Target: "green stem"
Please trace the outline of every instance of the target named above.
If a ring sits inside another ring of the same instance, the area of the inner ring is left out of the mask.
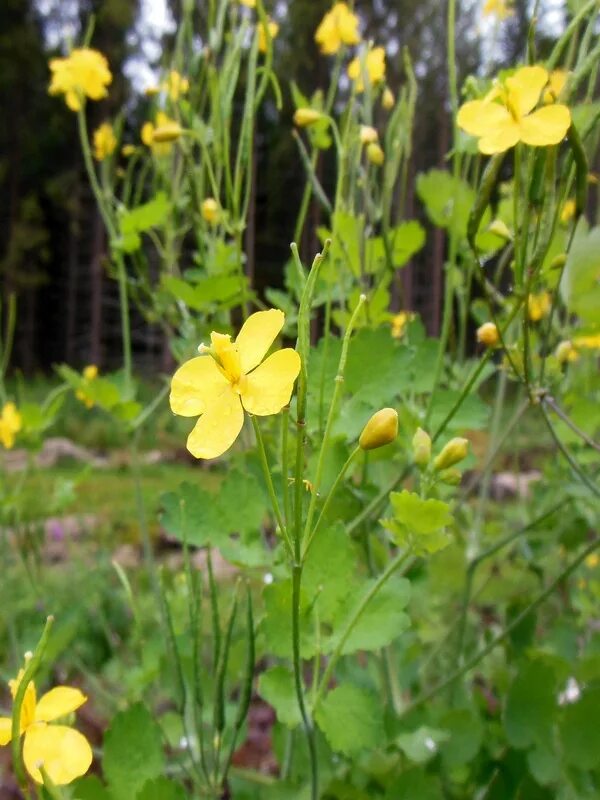
[[[288,533],[286,525],[282,516],[274,486],[266,452],[264,442],[258,421],[256,417],[251,415],[252,422],[255,433],[258,449],[259,456],[269,496],[273,510],[283,538],[286,544],[290,557],[293,557],[294,552],[293,545]]]
[[[410,555],[410,549],[400,553],[391,561],[385,570],[377,579],[359,603],[340,636],[323,675],[316,693],[313,705],[313,714],[318,706],[333,674],[334,670],[341,655],[345,644],[370,602],[379,592],[396,571],[404,564]]]

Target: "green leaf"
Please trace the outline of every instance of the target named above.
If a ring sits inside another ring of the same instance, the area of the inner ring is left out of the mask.
[[[265,518],[268,514],[269,506],[262,482],[252,481],[252,476],[237,469],[229,471],[220,488],[218,496],[217,509],[220,529],[227,533],[249,534],[261,530]]]
[[[179,491],[166,493],[161,496],[161,523],[170,534],[191,545],[202,546],[214,543],[214,536],[221,530],[219,512],[214,495],[196,485],[185,482],[179,485]]]
[[[560,727],[560,737],[565,761],[572,766],[585,770],[597,768],[600,764],[600,726],[597,722],[600,718],[600,686],[597,685],[584,691],[581,697],[577,702],[567,706]]]
[[[409,628],[410,620],[403,610],[407,606],[410,596],[410,583],[407,579],[398,578],[389,580],[368,603],[344,644],[341,652],[345,655],[361,650],[369,651],[376,650],[388,644]],[[335,630],[327,649],[333,650],[339,637],[346,626],[346,622],[352,619],[357,609],[372,589],[376,581],[372,579],[363,582],[362,587],[353,588],[352,594],[357,597],[355,602],[350,604],[348,611],[335,623]]]
[[[103,785],[98,777],[94,775],[89,775],[78,780],[74,785],[74,789],[73,800],[114,800],[109,792]]]
[[[476,394],[470,394],[464,399],[449,423],[447,431],[457,431],[465,429],[480,430],[484,429],[488,424],[490,409]],[[460,394],[457,390],[440,390],[431,401],[430,426],[433,431],[439,427],[455,404]]]
[[[208,276],[192,285],[180,277],[163,275],[161,282],[162,288],[184,303],[190,308],[197,311],[204,311],[212,304],[230,303],[238,297],[241,285],[239,276]],[[248,280],[244,278],[244,286]]]
[[[147,781],[160,776],[165,767],[160,729],[147,709],[141,704],[136,704],[125,711],[117,713],[104,737],[104,747],[103,770],[113,796],[117,800],[131,800]]]
[[[279,722],[292,729],[298,726],[302,721],[295,690],[293,672],[288,668],[280,665],[271,668],[262,674],[259,679],[258,691],[262,698],[274,708]]]
[[[263,593],[265,612],[260,627],[271,653],[276,656],[291,658],[292,654],[291,624],[292,618],[292,584],[290,579],[269,584],[264,588]],[[302,590],[300,600],[300,649],[302,658],[311,658],[316,652],[315,623],[311,605],[306,592]]]
[[[394,518],[381,521],[392,534],[395,542],[400,546],[407,546],[414,549],[415,553],[423,555],[427,553],[432,554],[446,546],[449,542],[449,538],[446,532],[446,526],[451,525],[453,520],[449,505],[442,501],[434,499],[423,500],[418,494],[404,490],[400,493],[391,493],[390,497]]]
[[[475,191],[464,180],[454,178],[448,171],[433,169],[425,173],[421,173],[417,178],[417,193],[424,204],[428,215],[434,224],[443,228],[455,227],[457,233],[461,238],[465,238],[469,215],[476,198]],[[482,228],[487,225],[490,212],[486,212],[482,221]]]
[[[421,726],[416,730],[411,732],[399,734],[396,738],[397,744],[410,760],[419,764],[427,762],[437,754],[440,744],[446,742],[449,738],[449,734],[445,731],[432,728],[425,726]]]
[[[186,800],[187,796],[181,784],[172,781],[164,777],[160,777],[146,782],[143,787],[136,796],[136,800]]]
[[[315,716],[316,720],[333,750],[352,756],[367,748],[375,748],[383,744],[384,734],[381,703],[378,697],[363,689],[350,684],[343,684],[330,691],[317,709]]]
[[[170,205],[166,193],[161,191],[157,193],[153,200],[129,210],[123,211],[120,221],[121,233],[125,235],[147,231],[164,223],[170,211]]]
[[[426,237],[425,231],[419,222],[413,220],[403,222],[391,230],[391,234],[393,237],[393,249],[392,254],[394,267],[399,268],[405,266],[412,257],[424,247]]]
[[[508,741],[516,748],[525,748],[534,744],[547,742],[553,723],[556,706],[556,677],[553,669],[540,659],[526,664],[515,678],[508,692],[504,714],[504,724]]]
[[[357,558],[356,545],[345,532],[344,525],[340,523],[332,528],[321,527],[313,542],[304,568],[302,585],[308,596],[317,598],[316,603],[321,621],[329,621],[334,618],[339,605],[347,601],[349,587],[352,583],[357,570]]]
[[[599,319],[598,312],[600,305],[600,226],[587,231],[587,224],[583,218],[577,228],[574,239],[569,252],[561,285],[561,293],[569,311],[576,314],[585,322],[591,324],[598,324]]]
[[[484,730],[480,718],[468,709],[455,709],[444,714],[439,721],[442,728],[449,734],[447,739],[441,743],[440,752],[445,763],[450,767],[454,767],[470,763],[477,756],[482,744]]]
[[[438,779],[434,776],[426,774],[421,767],[417,769],[402,771],[401,776],[388,787],[385,796],[385,800],[443,800],[444,796]]]

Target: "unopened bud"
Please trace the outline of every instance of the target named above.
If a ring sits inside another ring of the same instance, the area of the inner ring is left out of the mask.
[[[152,134],[152,139],[154,143],[168,143],[177,140],[182,134],[183,130],[179,124],[175,122],[156,127]]]
[[[362,125],[360,128],[360,140],[362,145],[373,143],[378,141],[378,132],[374,127],[366,125]]]
[[[555,353],[555,356],[560,364],[563,364],[576,361],[579,357],[579,353],[573,345],[571,341],[566,340],[560,342],[557,346]]]
[[[488,231],[505,240],[508,241],[512,240],[513,237],[511,232],[507,226],[505,222],[500,219],[495,219],[489,224]]]
[[[426,468],[430,461],[432,444],[430,436],[425,431],[419,427],[415,433],[412,440],[413,458],[416,465],[421,469]]]
[[[439,472],[448,468],[463,460],[468,455],[469,442],[466,438],[456,437],[449,441],[435,459],[434,464],[435,470]]]
[[[206,198],[201,205],[201,214],[204,220],[210,224],[215,224],[219,221],[220,215],[220,207],[218,202],[213,198]]]
[[[493,322],[486,322],[478,328],[476,333],[477,341],[489,347],[493,347],[497,345],[499,341],[499,335],[497,327]]]
[[[461,473],[458,469],[454,468],[450,468],[442,471],[439,475],[440,480],[444,483],[451,486],[457,486],[461,483],[462,477]]]
[[[322,117],[321,112],[311,108],[298,108],[294,114],[294,123],[299,127],[307,127],[319,121]]]
[[[554,257],[550,263],[548,269],[551,270],[558,270],[562,269],[565,265],[567,260],[567,253],[561,253]]]
[[[371,142],[367,147],[366,151],[368,160],[373,164],[377,166],[383,165],[385,158],[385,154],[380,145],[375,142]]]
[[[376,449],[386,445],[394,441],[398,432],[398,414],[393,408],[384,408],[373,414],[365,426],[359,438],[359,446],[366,451]]]
[[[394,106],[395,102],[395,98],[393,93],[387,86],[383,92],[382,99],[382,104],[383,108],[387,110],[391,110]]]

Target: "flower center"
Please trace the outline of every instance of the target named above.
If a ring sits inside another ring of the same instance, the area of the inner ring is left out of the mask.
[[[237,387],[243,377],[241,366],[239,351],[235,343],[232,343],[230,335],[212,332],[210,353],[225,376],[235,388]]]

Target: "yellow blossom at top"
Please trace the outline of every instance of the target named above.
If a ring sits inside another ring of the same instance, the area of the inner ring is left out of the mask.
[[[315,33],[315,40],[323,54],[329,55],[337,53],[342,45],[355,45],[360,42],[359,23],[359,17],[353,13],[345,2],[336,2],[330,11],[325,14]]]
[[[407,311],[400,311],[392,316],[391,321],[391,333],[392,337],[397,339],[401,338],[404,334],[407,324],[414,319],[415,314]]]
[[[503,152],[520,142],[533,146],[545,146],[557,144],[564,138],[571,123],[570,111],[565,105],[553,104],[534,110],[540,98],[541,93],[548,81],[548,72],[541,65],[520,68],[502,84],[497,84],[483,100],[468,101],[458,110],[457,125],[468,133],[479,138],[479,151],[487,155]]]
[[[503,20],[513,15],[515,11],[510,7],[510,3],[505,0],[486,0],[482,10],[482,13],[486,16],[495,15],[498,19]]]
[[[200,346],[201,355],[186,362],[174,374],[171,385],[170,403],[173,413],[188,417],[200,416],[187,441],[187,449],[197,458],[211,459],[221,455],[231,447],[241,430],[244,419],[244,410],[250,414],[260,416],[276,414],[289,403],[301,363],[298,353],[290,348],[279,350],[264,358],[283,326],[285,317],[281,310],[272,309],[253,313],[243,325],[234,342],[229,335],[211,332],[211,347]]]
[[[35,782],[39,784],[44,783],[39,766],[42,766],[52,782],[57,785],[68,784],[88,771],[93,757],[91,748],[86,738],[75,729],[64,725],[48,724],[73,712],[86,702],[87,698],[79,689],[63,686],[56,686],[37,700],[34,682],[30,682],[27,686],[21,710],[20,725],[20,734],[24,735],[23,752],[23,760],[27,770]],[[12,738],[12,721],[10,717],[0,717],[0,746],[8,745]],[[22,669],[16,679],[9,682],[11,693],[14,700],[23,674]]]
[[[172,143],[181,133],[181,129],[178,123],[172,119],[163,111],[158,111],[156,115],[154,123],[148,121],[142,126],[141,133],[141,139],[144,144],[152,149],[153,153],[157,155],[165,155],[169,153],[172,147]],[[161,131],[171,131],[176,134],[160,141],[155,140],[156,133]]]
[[[13,402],[7,402],[2,409],[0,416],[0,441],[5,449],[10,449],[14,446],[16,435],[21,429],[22,425],[22,419],[21,415]]]
[[[112,125],[106,122],[100,125],[95,131],[93,135],[93,140],[94,156],[98,161],[102,161],[112,154],[116,148],[117,144],[117,140]]]
[[[161,88],[167,93],[170,99],[174,102],[178,100],[180,96],[186,94],[189,90],[189,80],[181,75],[177,70],[171,70],[163,83]]]
[[[85,97],[95,100],[99,100],[107,96],[107,86],[112,82],[112,75],[109,68],[107,59],[98,51],[88,48],[78,48],[73,50],[68,57],[52,59],[49,64],[52,75],[49,90],[50,95],[64,94],[66,103],[71,110],[78,111],[82,108]]]
[[[529,318],[532,322],[536,322],[548,315],[551,307],[551,298],[548,292],[540,292],[542,293],[529,295],[527,305]]]
[[[97,378],[99,371],[97,366],[92,364],[85,367],[82,372],[82,376],[85,383],[89,384]],[[78,388],[75,394],[76,398],[88,408],[92,408],[94,405],[94,399],[86,392],[85,388]]]
[[[258,27],[257,33],[258,37],[258,48],[261,53],[267,53],[267,32],[264,25],[261,23]],[[268,20],[268,33],[271,40],[275,38],[279,31],[279,25],[269,17]]]
[[[567,70],[558,69],[551,72],[548,81],[547,87],[544,92],[543,98],[543,102],[547,104],[556,102],[559,97],[560,96],[565,85],[569,74]]]
[[[364,67],[370,84],[374,85],[380,82],[384,79],[386,70],[385,61],[385,49],[382,47],[373,47],[368,50],[364,59]],[[355,57],[349,64],[347,70],[348,75],[355,83],[356,91],[359,93],[364,91],[363,69],[361,58]]]

